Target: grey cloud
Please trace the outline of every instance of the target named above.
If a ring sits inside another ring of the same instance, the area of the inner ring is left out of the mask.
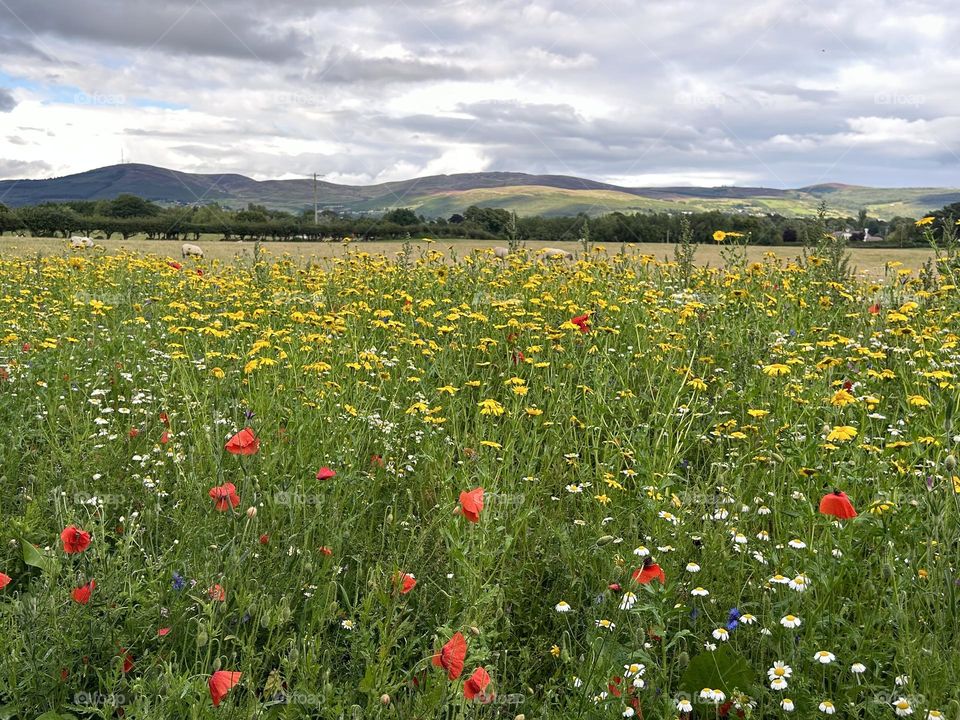
[[[341,83],[345,84],[360,83],[376,84],[399,83],[418,83],[447,80],[477,79],[480,75],[456,63],[408,58],[365,57],[355,52],[337,47],[329,51],[324,61],[317,70],[307,73],[305,80],[310,83]]]
[[[16,99],[13,96],[9,89],[4,88],[0,88],[0,112],[11,112],[16,107],[17,103]]]
[[[37,177],[48,176],[53,167],[46,162],[40,161],[29,161],[15,160],[0,158],[0,179],[13,179],[27,177]]]
[[[22,32],[25,25],[33,35],[51,35],[71,41],[82,41],[142,49],[158,49],[199,56],[223,56],[238,59],[277,62],[301,57],[305,37],[289,28],[282,28],[265,21],[267,16],[251,12],[243,13],[228,3],[185,2],[159,3],[136,0],[120,3],[109,0],[74,0],[51,7],[52,3],[33,0],[8,0],[0,11],[0,26],[12,33]]]

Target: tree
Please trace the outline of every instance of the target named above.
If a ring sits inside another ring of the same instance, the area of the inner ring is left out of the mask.
[[[33,237],[52,237],[59,233],[68,238],[71,231],[77,227],[78,219],[75,213],[68,208],[52,203],[38,206],[21,208],[16,212],[21,222],[30,232]]]
[[[420,220],[416,214],[409,208],[397,208],[388,212],[382,217],[382,221],[386,223],[393,223],[398,225],[407,226],[419,224]]]
[[[105,210],[105,214],[110,217],[120,218],[141,217],[151,217],[156,215],[160,212],[160,208],[155,204],[134,195],[128,194],[122,194],[111,201]]]

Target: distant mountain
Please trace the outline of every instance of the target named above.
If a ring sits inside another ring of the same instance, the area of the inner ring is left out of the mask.
[[[505,208],[522,214],[571,215],[581,212],[596,215],[617,211],[707,211],[812,215],[821,201],[826,200],[832,214],[855,215],[863,207],[873,216],[887,219],[896,215],[916,217],[960,199],[960,188],[876,188],[830,183],[786,190],[756,187],[624,187],[577,177],[506,172],[484,172],[433,176],[366,186],[342,185],[321,181],[316,184],[320,209],[375,213],[398,207],[409,207],[427,216],[446,216],[472,205]],[[165,204],[197,204],[216,203],[235,208],[254,203],[296,212],[313,208],[314,184],[312,179],[258,181],[238,174],[192,174],[149,165],[132,163],[110,166],[57,178],[38,180],[0,180],[0,202],[12,207],[57,201],[111,199],[124,192]]]

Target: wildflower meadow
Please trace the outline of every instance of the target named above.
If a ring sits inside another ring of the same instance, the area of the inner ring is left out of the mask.
[[[388,257],[356,251],[317,265],[261,254],[249,261],[223,262],[81,251],[0,260],[4,312],[0,324],[0,720],[80,718],[527,718],[960,718],[960,429],[957,425],[960,300],[949,265],[919,273],[892,264],[881,278],[835,272],[819,257],[749,263],[732,248],[723,266],[708,268],[594,247],[569,260],[478,252],[459,257],[454,247]]]

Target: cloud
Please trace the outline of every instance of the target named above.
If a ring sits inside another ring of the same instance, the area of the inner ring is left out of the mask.
[[[0,158],[0,179],[17,179],[23,177],[50,177],[51,166],[43,161],[29,161],[11,160]]]
[[[252,61],[275,62],[300,57],[303,36],[289,28],[273,22],[265,2],[257,6],[247,2],[247,12],[242,11],[244,3],[236,5],[220,2],[145,2],[140,0],[118,3],[107,0],[74,0],[54,6],[29,0],[7,0],[0,12],[0,17],[10,33],[25,31],[44,40],[43,51],[55,57],[53,43],[45,40],[49,36],[74,42],[88,41],[92,50],[97,45],[151,50],[156,49],[198,56],[220,56]],[[281,2],[279,8],[290,6]]]
[[[365,56],[338,46],[331,49],[318,69],[307,74],[305,80],[311,84],[335,83],[340,84],[366,83],[377,85],[397,83],[417,83],[456,80],[476,79],[482,74],[457,63],[440,60],[426,60],[414,57]]]
[[[9,113],[16,107],[17,102],[9,89],[0,87],[0,112]]]
[[[690,0],[638,3],[633,0],[449,0],[324,0],[312,4],[293,0],[74,0],[69,3],[6,0],[0,6],[0,82],[16,105],[0,100],[0,130],[26,144],[9,143],[4,154],[28,173],[72,172],[127,159],[201,172],[238,172],[262,178],[313,174],[360,183],[434,172],[505,170],[565,174],[630,184],[704,182],[799,186],[825,181],[881,185],[955,185],[960,140],[957,116],[959,59],[952,51],[960,20],[950,0],[849,0],[840,4],[827,0],[734,0],[711,4]]]

